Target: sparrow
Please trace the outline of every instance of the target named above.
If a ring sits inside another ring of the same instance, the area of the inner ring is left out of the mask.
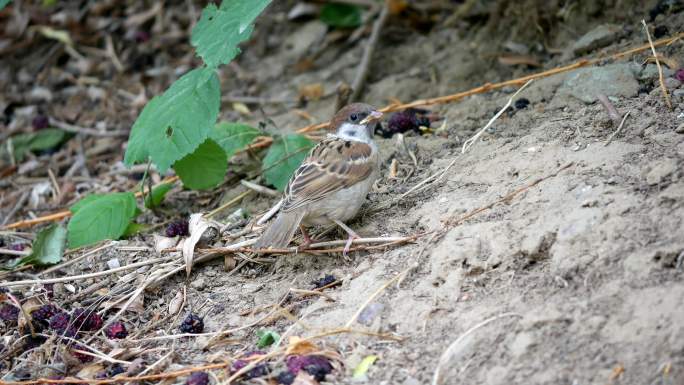
[[[352,103],[339,110],[330,121],[331,129],[335,130],[335,134],[330,134],[313,148],[292,176],[285,189],[279,214],[254,245],[256,249],[287,247],[299,226],[304,238],[304,249],[311,241],[305,227],[325,225],[339,225],[349,236],[342,255],[346,256],[353,240],[360,237],[344,223],[354,217],[358,212],[379,172],[379,157],[377,147],[373,140],[373,134],[377,124],[383,114],[370,105],[361,103]]]

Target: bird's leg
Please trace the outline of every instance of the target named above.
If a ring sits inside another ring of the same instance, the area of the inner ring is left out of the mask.
[[[343,256],[346,257],[350,249],[350,247],[354,239],[358,239],[361,237],[357,234],[350,228],[342,222],[336,219],[333,219],[334,222],[344,230],[348,233],[349,237],[345,245],[343,252]]]
[[[301,232],[304,239],[302,243],[298,248],[303,250],[308,248],[312,243],[313,242],[307,231],[304,226],[300,224],[299,228]]]

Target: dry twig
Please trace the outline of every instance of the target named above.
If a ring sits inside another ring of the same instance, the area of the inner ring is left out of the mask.
[[[642,23],[647,36],[649,42],[649,46],[653,54],[655,61],[659,74],[659,81],[661,90],[663,94],[663,97],[668,108],[672,111],[673,107],[671,101],[670,96],[664,83],[664,77],[662,68],[656,52],[654,44],[651,38],[649,30],[645,20],[642,19]]]
[[[378,17],[374,22],[372,31],[354,79],[352,85],[352,93],[350,99],[352,101],[356,101],[360,96],[366,80],[372,57],[378,42],[380,34],[389,14],[389,7],[388,0],[386,0]]]
[[[604,147],[609,145],[612,142],[613,138],[621,132],[627,118],[630,115],[631,111],[630,109],[623,117],[619,124],[617,129],[616,130],[608,139],[604,145]]]

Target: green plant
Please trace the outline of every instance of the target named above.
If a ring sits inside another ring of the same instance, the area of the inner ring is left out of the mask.
[[[219,7],[213,4],[206,6],[191,34],[191,43],[204,65],[188,72],[175,81],[163,94],[155,97],[145,106],[132,127],[124,160],[126,165],[152,162],[161,173],[172,167],[185,187],[192,189],[209,189],[218,186],[224,179],[230,158],[239,151],[244,149],[257,137],[266,134],[248,125],[232,122],[216,123],[220,104],[220,85],[216,70],[221,65],[229,63],[240,51],[237,45],[251,36],[255,19],[272,0],[224,0]],[[133,193],[116,193],[97,196],[87,196],[70,209],[74,214],[68,226],[69,247],[85,245],[105,239],[116,239],[130,232],[133,219],[140,213]],[[266,182],[282,189],[313,143],[302,135],[290,135],[276,140],[264,156],[263,171]],[[160,186],[144,198],[144,206],[150,208],[160,204],[172,186]]]

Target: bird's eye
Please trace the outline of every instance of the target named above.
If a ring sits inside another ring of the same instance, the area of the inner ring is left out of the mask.
[[[350,117],[351,121],[355,122],[356,121],[358,120],[358,115],[356,114],[351,114]]]

